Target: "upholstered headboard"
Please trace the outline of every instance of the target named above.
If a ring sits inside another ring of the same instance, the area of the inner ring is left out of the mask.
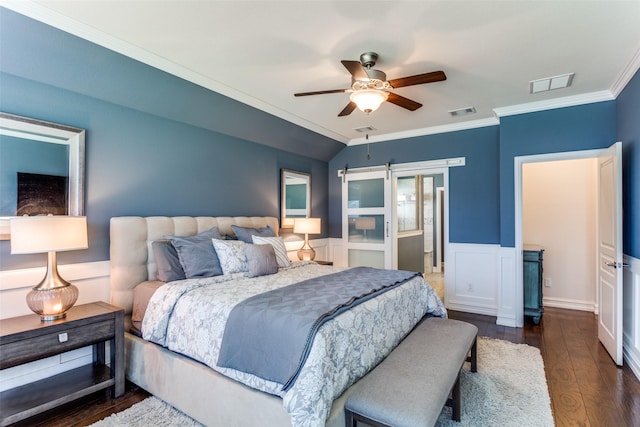
[[[222,235],[234,236],[231,225],[256,228],[269,225],[277,235],[279,231],[278,219],[274,217],[188,217],[184,216],[176,217],[112,217],[110,223],[110,294],[111,303],[124,309],[127,315],[131,314],[133,302],[133,290],[140,283],[149,280],[156,280],[156,265],[152,249],[152,242],[162,238],[166,235],[189,236],[217,227]]]

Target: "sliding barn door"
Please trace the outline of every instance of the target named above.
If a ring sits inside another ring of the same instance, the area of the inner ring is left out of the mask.
[[[343,239],[347,254],[349,267],[360,266],[367,266],[379,268],[392,268],[392,249],[391,196],[390,171],[363,172],[348,174],[343,177],[342,205],[343,219]]]

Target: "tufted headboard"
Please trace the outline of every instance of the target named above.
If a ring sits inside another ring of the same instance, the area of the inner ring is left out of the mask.
[[[279,231],[278,219],[274,217],[189,217],[185,216],[175,217],[142,217],[128,216],[110,218],[110,287],[111,303],[124,309],[126,315],[131,314],[133,303],[133,292],[135,287],[142,282],[156,279],[156,265],[152,249],[152,242],[162,238],[166,235],[189,236],[217,227],[222,235],[234,236],[231,225],[256,228],[270,226],[277,235]]]

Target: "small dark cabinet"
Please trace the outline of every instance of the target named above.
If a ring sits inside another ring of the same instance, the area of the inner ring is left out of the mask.
[[[0,392],[0,426],[5,426],[32,416],[100,390],[112,388],[114,397],[119,397],[124,394],[125,382],[124,355],[124,309],[101,302],[73,306],[67,313],[66,318],[48,322],[41,322],[40,316],[33,314],[0,320],[0,370],[20,365],[87,346],[92,346],[94,363],[69,370],[47,378]],[[109,341],[110,353],[108,359],[105,346]]]
[[[534,324],[538,325],[544,311],[543,304],[542,279],[543,281],[543,255],[544,249],[532,246],[525,246],[523,252],[523,275],[524,297],[524,315],[532,317]]]

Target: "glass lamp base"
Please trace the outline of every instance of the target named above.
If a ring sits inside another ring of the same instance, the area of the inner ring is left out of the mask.
[[[307,249],[302,249],[298,250],[297,255],[300,261],[301,260],[314,260],[316,253],[314,249],[310,248],[305,248]]]
[[[70,284],[66,286],[40,290],[34,289],[29,292],[26,299],[27,304],[32,311],[40,316],[42,321],[52,321],[66,317],[66,311],[70,309],[76,302],[78,295],[78,288]]]

